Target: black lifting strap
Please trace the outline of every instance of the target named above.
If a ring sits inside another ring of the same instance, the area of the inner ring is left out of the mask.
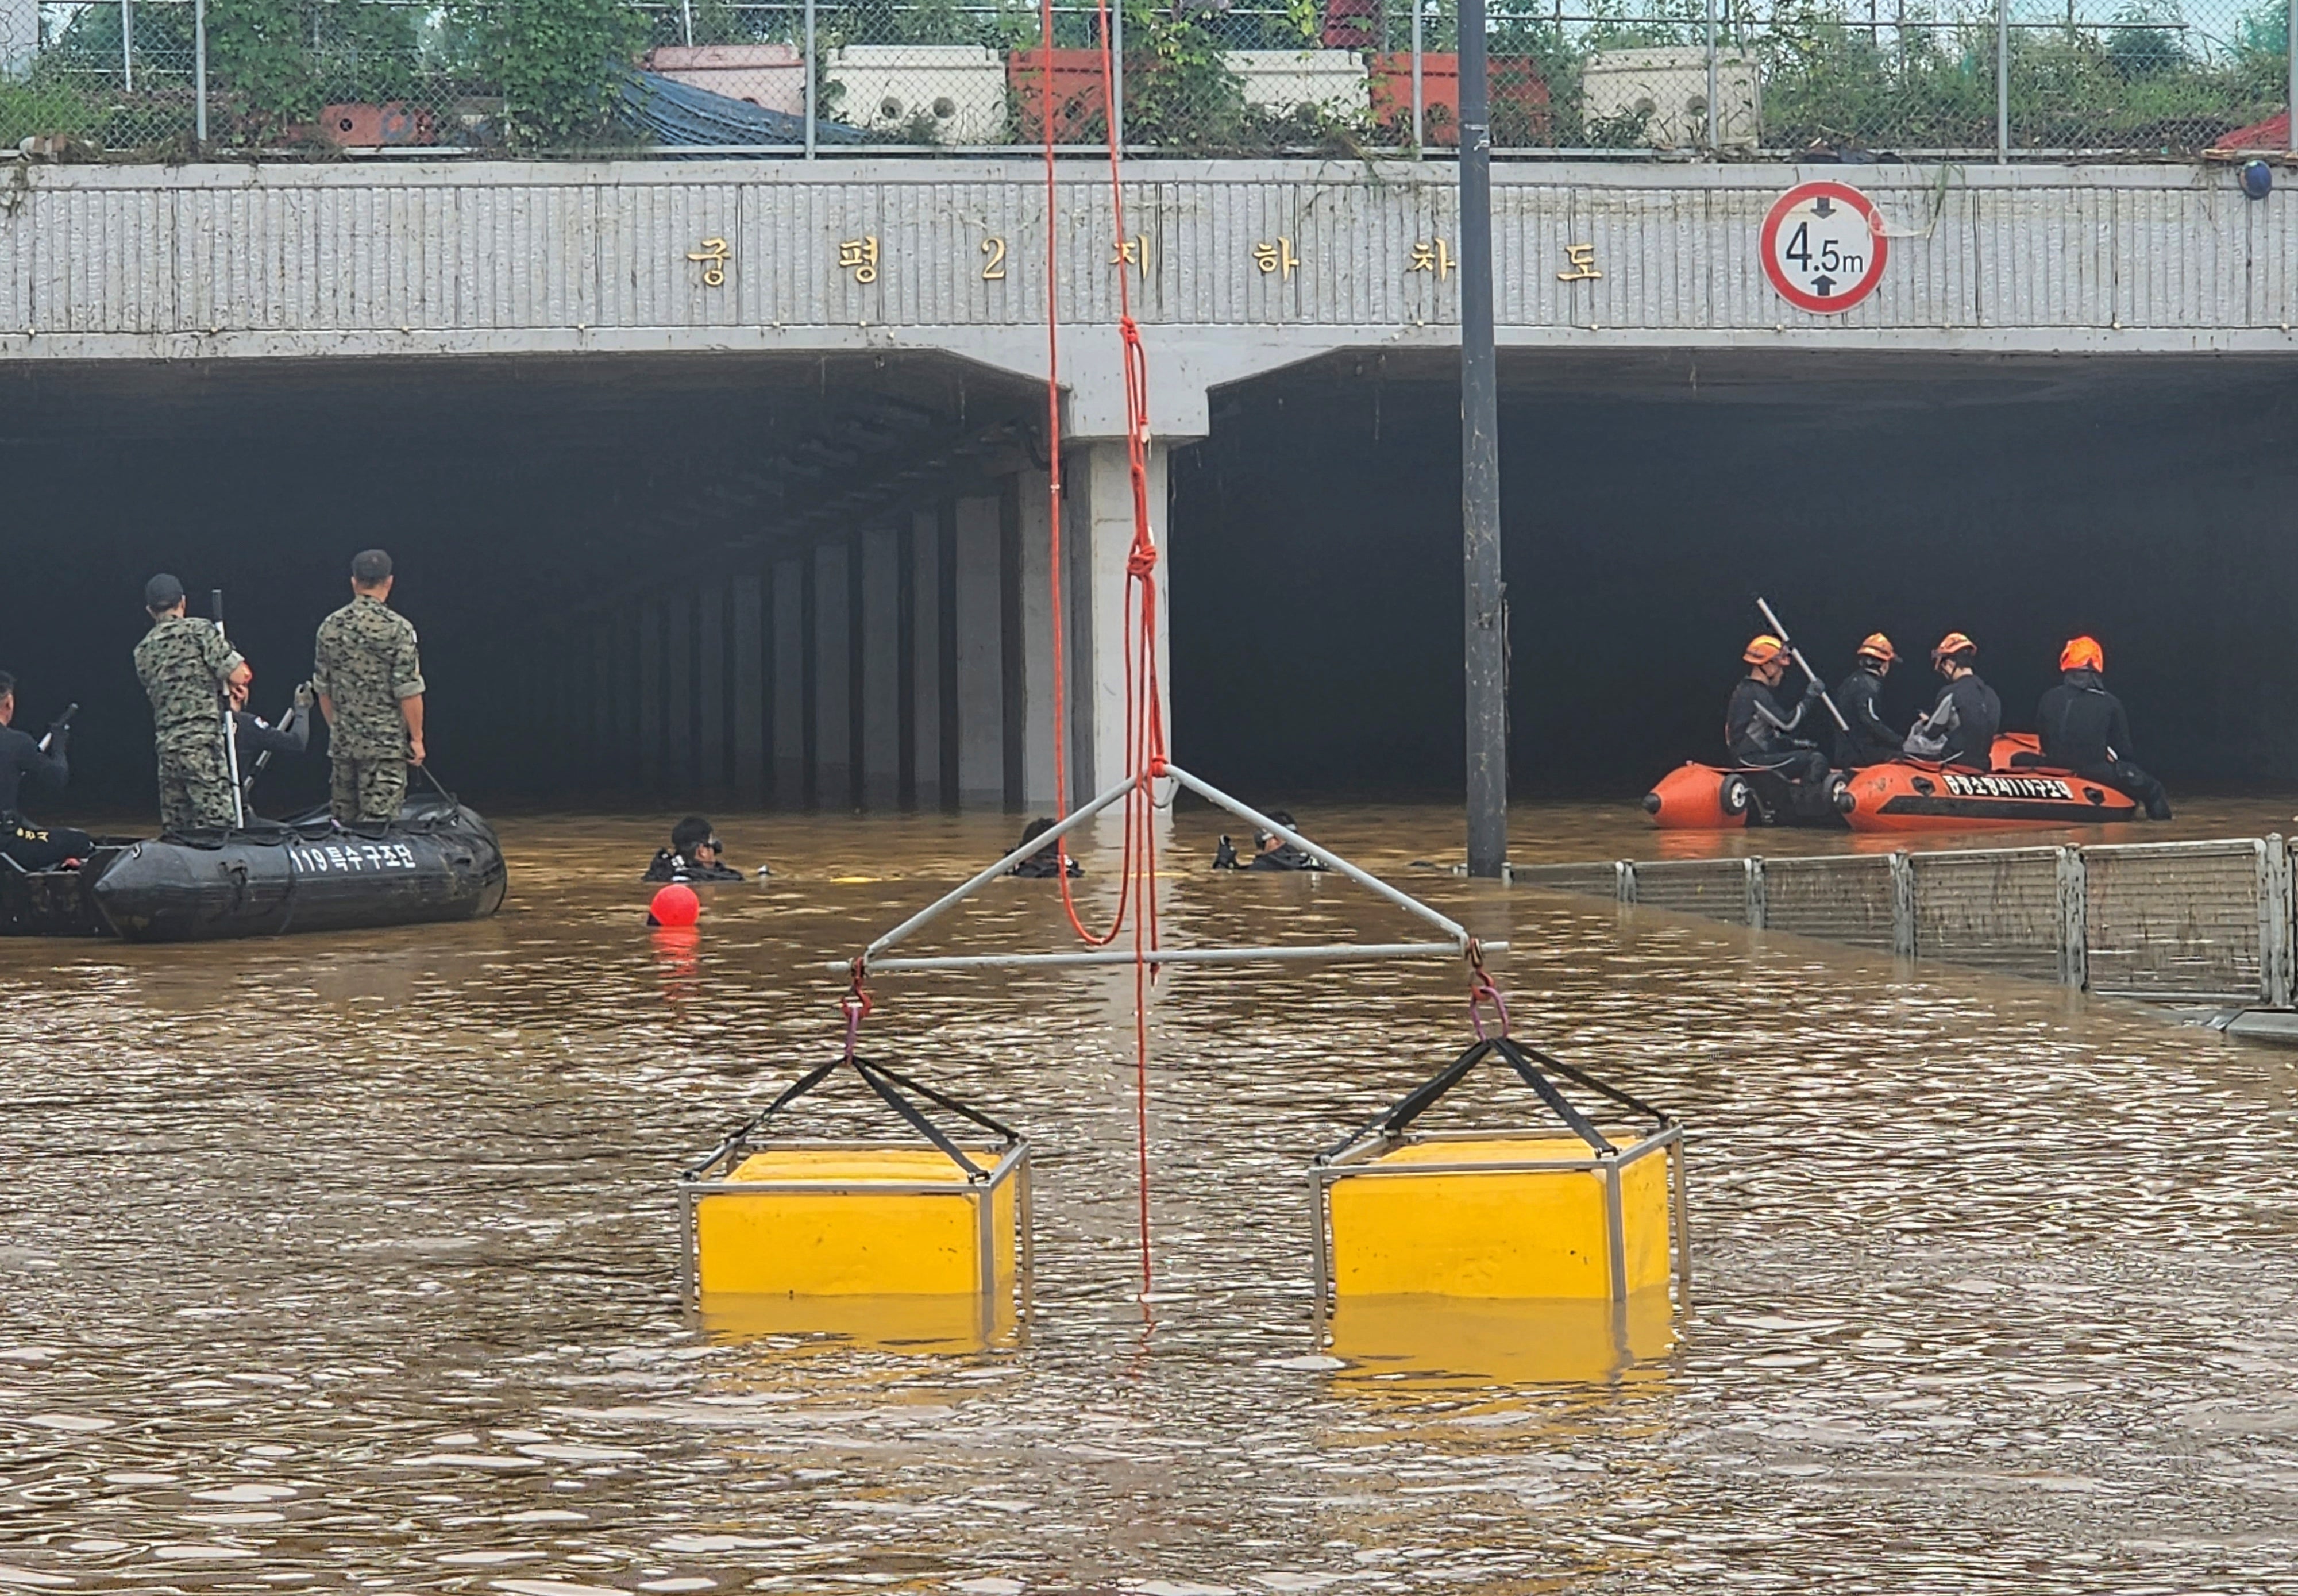
[[[1598,1154],[1609,1156],[1618,1150],[1589,1119],[1569,1102],[1533,1062],[1533,1058],[1609,1098],[1646,1112],[1655,1112],[1624,1095],[1547,1055],[1525,1049],[1506,1036],[1478,1039],[1448,1067],[1318,1157],[1318,1162],[1329,1162],[1353,1145],[1375,1135],[1397,1136],[1458,1085],[1476,1065],[1495,1053],[1506,1061],[1565,1125]]]
[[[1633,1112],[1651,1117],[1659,1127],[1666,1128],[1674,1122],[1666,1112],[1591,1075],[1580,1069],[1540,1050],[1510,1042],[1510,1046],[1551,1071]]]
[[[928,1118],[904,1093],[911,1093],[1001,1136],[1007,1148],[1020,1142],[1019,1134],[1007,1126],[929,1087],[859,1056],[849,1058],[840,1055],[801,1076],[750,1121],[729,1136],[704,1162],[685,1174],[687,1178],[698,1178],[708,1167],[739,1150],[779,1112],[825,1081],[842,1066],[849,1063],[872,1092],[938,1149],[965,1171],[970,1182],[985,1181],[990,1177]]]
[[[980,1168],[917,1107],[897,1087],[908,1089],[978,1124],[1004,1135],[1009,1145],[1017,1138],[1010,1129],[939,1093],[857,1056],[853,1061],[854,1066],[878,1096],[913,1128],[965,1171],[970,1181],[980,1182],[988,1179],[988,1172]]]

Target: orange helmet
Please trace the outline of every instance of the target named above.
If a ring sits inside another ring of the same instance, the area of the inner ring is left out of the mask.
[[[2086,634],[2071,640],[2065,644],[2059,659],[2059,669],[2062,672],[2082,669],[2104,672],[2104,649],[2095,639]]]
[[[1888,636],[1879,632],[1869,635],[1859,644],[1855,655],[1861,658],[1872,658],[1886,663],[1895,662],[1897,657],[1894,648]]]
[[[1751,665],[1760,666],[1773,662],[1783,656],[1786,647],[1782,640],[1771,634],[1760,634],[1751,640],[1743,654],[1743,661]]]
[[[1959,632],[1949,632],[1930,652],[1934,666],[1944,659],[1964,655],[1976,655],[1977,645],[1966,635]]]

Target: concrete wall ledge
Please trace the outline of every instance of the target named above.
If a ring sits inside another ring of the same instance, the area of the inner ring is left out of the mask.
[[[450,162],[31,167],[0,198],[0,358],[70,360],[864,350],[938,351],[1025,377],[1044,373],[1044,178],[1030,160],[873,159],[662,161]],[[1518,162],[1495,171],[1497,314],[1503,343],[1524,347],[1791,348],[1951,352],[2285,352],[2298,318],[2298,196],[2246,201],[2225,170],[2188,165],[1940,166]],[[1127,168],[1128,240],[1114,238],[1101,166],[1061,163],[1060,310],[1079,346],[1117,320],[1120,275],[1150,343],[1170,436],[1202,432],[1208,389],[1337,349],[1442,346],[1456,340],[1458,234],[1452,167],[1440,161],[1137,161]],[[1813,316],[1773,292],[1757,255],[1764,212],[1795,181],[1823,177],[1859,186],[1875,200],[1891,233],[1889,262],[1872,297],[1841,315]],[[1086,437],[1121,430],[1114,359],[1079,361],[1071,423]]]

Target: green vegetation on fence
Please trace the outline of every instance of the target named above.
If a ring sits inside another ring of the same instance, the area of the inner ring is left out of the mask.
[[[641,6],[619,0],[209,0],[210,145],[216,151],[334,150],[376,142],[545,153],[635,148],[640,137],[616,118],[620,74],[649,46],[688,42],[798,45],[803,35],[798,0],[691,0]],[[1186,153],[1367,153],[1410,142],[1408,80],[1393,64],[1410,47],[1410,0],[1381,0],[1378,12],[1329,21],[1323,0],[1112,0],[1123,8],[1128,144]],[[2288,70],[2282,0],[2267,0],[2211,29],[2153,0],[2134,0],[2112,21],[2038,24],[2014,9],[2008,64],[2010,132],[2017,147],[2186,155],[2282,110]],[[1996,140],[1997,33],[1987,9],[1951,16],[1895,6],[1888,21],[1852,0],[1779,0],[1762,16],[1722,4],[1721,49],[1758,68],[1762,149],[1893,152],[1989,149]],[[53,29],[28,74],[0,81],[0,145],[79,155],[188,155],[194,123],[192,7],[186,0],[140,0],[134,9],[134,80],[122,65],[121,11],[104,4],[49,12]],[[1702,47],[1707,0],[1575,0],[1571,7],[1500,3],[1490,40],[1497,146],[1637,149],[1653,141],[1649,107],[1594,114],[1583,81],[1620,50]],[[847,45],[976,45],[999,59],[1038,47],[1038,11],[1026,0],[822,0],[816,10],[816,99],[826,119],[844,110],[826,58]],[[1251,103],[1231,52],[1319,49],[1340,21],[1370,63],[1366,103],[1272,107]],[[1037,80],[1019,69],[1009,75],[1003,142],[1029,145],[1039,137]],[[1056,128],[1067,142],[1098,142],[1105,129],[1096,95],[1074,80]],[[1072,1],[1056,11],[1057,50],[1097,49],[1098,10]],[[1455,38],[1451,9],[1423,14],[1432,72],[1448,81]],[[880,143],[931,143],[933,119],[921,114],[870,133]],[[1440,94],[1426,112],[1430,142],[1451,144],[1451,114]]]

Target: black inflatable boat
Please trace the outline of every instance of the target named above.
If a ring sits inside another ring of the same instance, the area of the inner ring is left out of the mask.
[[[204,940],[476,919],[494,914],[506,894],[507,876],[500,844],[487,821],[466,806],[437,798],[410,802],[395,823],[340,827],[323,812],[207,838],[103,839],[81,867],[26,872],[0,863],[0,934],[62,937],[117,936],[131,941]]]

